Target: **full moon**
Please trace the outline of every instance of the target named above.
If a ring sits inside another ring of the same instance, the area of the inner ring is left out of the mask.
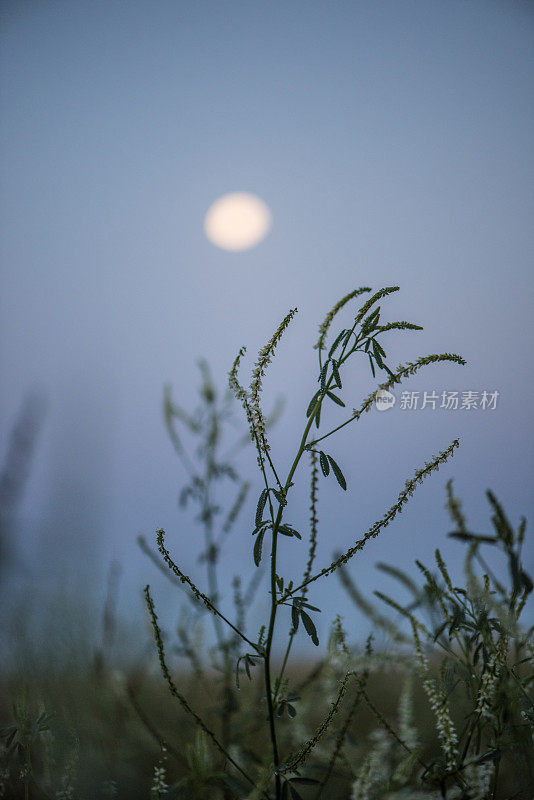
[[[255,246],[265,238],[271,226],[272,217],[269,209],[265,202],[255,195],[247,192],[235,192],[224,195],[215,201],[207,211],[204,223],[204,228],[207,238],[215,245],[227,251],[241,251],[249,249]]]

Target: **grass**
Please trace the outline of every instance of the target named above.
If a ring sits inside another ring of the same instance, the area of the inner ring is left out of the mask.
[[[246,350],[242,347],[229,374],[230,391],[219,396],[206,363],[201,363],[202,382],[198,409],[188,414],[165,390],[164,413],[170,439],[189,476],[179,502],[194,507],[203,538],[204,587],[196,586],[169,549],[163,529],[156,532],[155,550],[144,538],[138,544],[169,580],[186,590],[199,619],[213,627],[214,648],[205,650],[187,625],[179,624],[175,640],[162,629],[151,587],[144,590],[160,675],[148,664],[112,665],[113,602],[107,601],[102,645],[93,659],[75,671],[68,666],[54,679],[38,672],[8,676],[1,693],[13,710],[4,712],[2,767],[4,797],[105,797],[258,799],[429,800],[519,800],[533,797],[533,638],[520,621],[533,584],[521,561],[526,522],[513,526],[493,493],[489,492],[491,528],[482,534],[471,531],[449,480],[447,501],[454,529],[449,534],[466,545],[464,577],[452,577],[438,550],[431,566],[417,562],[422,578],[418,584],[392,566],[381,565],[412,597],[406,605],[378,591],[375,598],[364,598],[350,576],[350,563],[400,512],[421,483],[450,458],[460,443],[456,439],[402,482],[398,497],[367,531],[323,567],[316,565],[321,481],[336,481],[341,492],[350,492],[351,471],[338,463],[328,438],[361,420],[373,405],[377,388],[386,391],[428,366],[442,362],[465,363],[458,354],[430,354],[392,369],[387,361],[386,346],[389,333],[422,330],[412,322],[382,322],[380,304],[399,287],[387,287],[374,292],[365,286],[346,295],[329,311],[319,329],[315,386],[294,443],[294,456],[287,475],[283,475],[268,442],[271,420],[262,407],[262,386],[269,364],[297,310],[291,310],[259,353],[247,389],[239,377]],[[258,463],[258,479],[242,479],[223,444],[223,433],[232,415],[234,398],[241,404]],[[227,538],[235,530],[250,547],[250,575],[232,579],[233,608],[222,607],[220,556]],[[320,642],[315,622],[314,583],[339,579],[347,592],[347,605],[333,621],[328,642]],[[349,413],[343,399],[343,377],[348,361],[367,361],[373,380],[380,373],[386,379]],[[354,602],[386,636],[387,649],[376,649],[372,635],[364,647],[348,643],[341,616]],[[310,518],[307,532],[292,521],[292,488],[303,479],[310,488]],[[306,635],[317,648],[317,658],[306,664],[292,659],[295,637]],[[268,599],[269,613],[259,631],[251,633],[247,617],[253,602]],[[507,582],[493,574],[484,556],[489,547],[503,558]],[[331,328],[363,294],[369,297],[333,336]],[[246,498],[253,490],[257,498],[254,520],[242,521]],[[294,574],[287,547],[301,548],[302,572]],[[274,646],[275,637],[288,636],[280,656]],[[325,426],[336,412],[340,422]]]

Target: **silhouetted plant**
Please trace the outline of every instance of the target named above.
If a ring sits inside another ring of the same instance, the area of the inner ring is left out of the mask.
[[[243,407],[255,448],[263,487],[259,493],[252,534],[254,538],[252,557],[256,568],[260,567],[270,541],[269,572],[270,615],[256,638],[250,639],[237,618],[234,623],[221,611],[216,581],[208,575],[208,593],[201,591],[176,563],[167,546],[163,529],[157,532],[158,550],[174,577],[187,587],[195,601],[212,613],[221,649],[223,624],[230,628],[232,647],[226,650],[235,658],[238,681],[240,669],[251,679],[253,669],[262,669],[270,746],[269,753],[256,763],[242,746],[240,764],[228,750],[225,742],[198,716],[175,686],[168,667],[164,645],[149,587],[145,591],[157,643],[162,670],[171,691],[243,780],[242,791],[246,791],[246,783],[253,787],[250,797],[298,798],[303,786],[318,786],[321,792],[325,784],[300,773],[309,755],[318,750],[352,684],[356,686],[357,702],[366,697],[366,670],[348,669],[339,686],[330,710],[313,734],[295,751],[282,754],[279,728],[285,719],[296,718],[301,691],[289,691],[286,671],[293,641],[300,626],[318,647],[319,640],[313,615],[320,610],[308,601],[310,587],[316,581],[341,569],[396,517],[420,483],[450,457],[459,443],[456,439],[407,480],[396,501],[386,513],[343,553],[321,569],[314,571],[318,526],[317,514],[319,466],[324,479],[332,475],[342,490],[347,491],[347,480],[335,457],[323,449],[325,440],[352,422],[359,420],[374,404],[376,389],[343,422],[319,435],[324,406],[346,407],[341,395],[344,367],[357,353],[367,357],[374,378],[377,369],[386,373],[387,378],[378,388],[386,390],[414,374],[424,366],[439,362],[466,363],[459,355],[449,353],[428,355],[393,369],[387,363],[384,334],[396,330],[421,330],[420,326],[406,322],[381,322],[379,301],[399,288],[388,287],[373,293],[357,312],[351,325],[338,332],[327,352],[326,341],[336,315],[352,300],[372,289],[364,287],[350,293],[334,306],[320,327],[319,338],[315,346],[318,351],[318,387],[308,405],[303,432],[297,437],[295,455],[287,476],[281,480],[268,441],[267,425],[261,403],[262,381],[282,336],[296,313],[296,308],[290,311],[258,356],[248,389],[240,385],[239,370],[246,348],[241,349],[230,372],[230,388]],[[299,464],[307,451],[311,465],[311,524],[306,566],[301,581],[284,574],[279,556],[280,536],[302,541],[302,533],[286,519],[291,491]],[[279,671],[274,675],[273,643],[279,612],[288,607],[291,622],[287,647]],[[182,496],[201,496],[206,487],[193,480]],[[213,518],[213,510],[206,500],[202,522]],[[346,646],[340,622],[337,634]],[[207,536],[207,556],[214,540]],[[452,769],[452,755],[446,769]],[[313,425],[318,432],[312,437]]]
[[[320,529],[318,505],[321,480],[331,480],[348,493],[352,477],[325,440],[369,411],[375,401],[376,389],[335,427],[324,429],[325,409],[342,411],[346,363],[360,352],[386,378],[379,388],[389,389],[432,362],[465,363],[457,354],[429,355],[391,370],[382,337],[389,331],[420,328],[405,322],[381,323],[377,302],[398,287],[385,288],[371,296],[327,349],[326,340],[337,314],[368,287],[348,294],[328,314],[319,329],[317,378],[290,469],[283,479],[268,441],[269,424],[261,405],[262,383],[270,360],[295,311],[289,313],[259,355],[248,389],[238,379],[243,348],[230,371],[230,386],[243,407],[249,430],[246,439],[255,445],[260,479],[253,518],[242,542],[250,542],[251,576],[243,588],[241,575],[230,582],[234,610],[228,611],[229,580],[222,581],[221,550],[245,503],[248,488],[223,445],[231,414],[231,394],[219,395],[203,362],[199,409],[188,415],[165,393],[165,418],[171,439],[189,474],[179,503],[196,506],[196,520],[204,534],[200,556],[207,588],[199,588],[177,563],[160,528],[154,552],[141,537],[140,545],[167,577],[189,595],[191,613],[180,617],[175,648],[160,625],[150,587],[144,591],[165,684],[188,718],[176,728],[171,709],[146,671],[137,667],[123,674],[112,669],[116,570],[111,572],[101,648],[86,669],[56,681],[56,703],[41,700],[46,681],[32,689],[33,699],[15,682],[13,714],[2,713],[0,760],[0,798],[113,798],[261,800],[440,800],[530,800],[534,795],[534,684],[532,628],[525,630],[522,621],[533,585],[521,559],[527,522],[513,527],[493,493],[489,492],[493,532],[472,533],[449,481],[447,505],[455,525],[449,536],[467,546],[464,582],[453,576],[438,549],[435,567],[416,562],[423,577],[422,585],[393,565],[377,565],[409,594],[408,603],[375,591],[382,607],[364,596],[349,571],[355,556],[399,514],[419,484],[453,454],[457,440],[425,464],[405,484],[391,508],[322,569],[315,564]],[[340,614],[333,620],[327,645],[306,672],[290,658],[296,636],[306,636],[319,649],[313,592],[315,582],[336,572],[351,599],[372,622],[373,631],[364,647],[349,645]],[[310,515],[307,536],[293,517],[292,492],[302,460],[310,460]],[[268,616],[256,636],[247,630],[247,613],[264,576],[267,580]],[[283,544],[303,548],[302,577],[289,574]],[[212,618],[215,644],[205,654],[200,631],[207,616]],[[189,660],[192,671],[172,669],[171,652]],[[279,660],[273,646],[276,631],[288,636]],[[71,724],[83,708],[80,737]],[[375,632],[383,632],[387,645],[377,648]],[[507,572],[497,566],[497,555],[504,559]]]
[[[383,564],[377,565],[400,582],[413,596],[406,606],[377,590],[374,594],[409,623],[415,648],[412,662],[406,665],[408,675],[415,669],[433,714],[440,749],[429,754],[427,733],[416,724],[410,697],[413,677],[406,688],[400,720],[397,753],[391,751],[393,742],[390,735],[388,756],[382,753],[380,763],[372,764],[372,753],[355,781],[352,798],[375,796],[400,797],[399,792],[417,783],[429,788],[425,797],[472,798],[479,800],[500,797],[528,798],[534,790],[534,701],[530,693],[534,684],[532,628],[526,633],[520,626],[519,620],[534,584],[520,561],[526,526],[524,517],[516,532],[492,492],[486,492],[492,508],[493,534],[477,534],[469,531],[459,499],[454,495],[450,479],[447,484],[447,506],[456,528],[449,536],[469,546],[465,560],[465,586],[456,586],[438,548],[435,554],[437,571],[433,572],[420,562],[415,561],[425,580],[422,588],[396,567]],[[406,641],[406,635],[394,621],[383,616],[356,588],[346,570],[341,570],[340,577],[351,598],[373,623],[398,641]],[[480,551],[490,546],[504,554],[508,569],[509,584],[497,577]],[[364,692],[364,699],[382,725],[383,732],[392,732],[381,713]],[[372,783],[374,793],[365,792]]]

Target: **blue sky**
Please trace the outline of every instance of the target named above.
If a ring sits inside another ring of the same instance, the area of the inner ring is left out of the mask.
[[[456,561],[461,549],[446,540],[445,481],[452,476],[476,527],[487,526],[490,512],[483,491],[492,487],[516,523],[522,514],[533,520],[532,330],[533,270],[534,13],[531,3],[482,0],[343,2],[60,2],[4,2],[3,7],[1,156],[3,177],[0,316],[0,430],[6,438],[26,393],[37,386],[47,398],[47,413],[21,512],[26,532],[19,545],[26,554],[43,552],[44,578],[74,570],[81,560],[102,576],[111,557],[124,559],[123,613],[135,607],[143,581],[156,579],[135,549],[135,535],[164,526],[190,572],[201,575],[191,522],[176,509],[176,493],[184,477],[167,440],[161,417],[162,387],[169,381],[183,406],[194,407],[199,378],[196,360],[207,357],[221,386],[241,344],[255,354],[290,308],[300,308],[265,382],[266,406],[283,394],[287,409],[272,438],[282,470],[291,462],[308,399],[314,391],[317,325],[336,300],[358,285],[399,285],[402,291],[383,304],[385,318],[409,319],[424,326],[424,332],[391,337],[392,364],[432,352],[460,352],[469,365],[432,367],[404,388],[417,390],[500,391],[495,411],[395,411],[370,414],[331,446],[355,491],[342,496],[325,485],[322,518],[330,520],[320,548],[321,566],[335,550],[351,542],[389,507],[411,473],[458,435],[463,442],[453,461],[425,483],[395,526],[371,546],[354,573],[368,590],[386,584],[371,570],[375,561],[390,559],[410,569],[415,556],[430,561],[438,544]],[[222,193],[243,190],[259,194],[273,211],[273,230],[261,245],[243,253],[223,253],[205,239],[202,227],[205,210]],[[250,568],[248,518],[230,545],[225,570]],[[356,406],[374,385],[364,362],[355,371],[347,404]],[[340,594],[317,585],[317,602],[331,619]],[[307,516],[305,492],[296,494],[294,515],[304,525]],[[255,461],[251,452],[241,467],[252,474]]]

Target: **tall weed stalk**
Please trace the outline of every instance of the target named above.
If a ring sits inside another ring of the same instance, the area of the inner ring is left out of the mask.
[[[226,682],[232,660],[238,686],[244,674],[251,680],[254,669],[262,671],[269,746],[267,757],[259,757],[233,741],[227,717],[223,716],[219,733],[208,727],[176,688],[168,667],[164,644],[149,586],[145,591],[162,670],[171,691],[232,768],[232,791],[253,797],[298,798],[305,787],[318,786],[321,793],[326,781],[301,775],[310,755],[318,750],[349,694],[354,708],[363,698],[370,703],[365,687],[367,670],[348,668],[338,687],[331,708],[314,733],[295,752],[287,751],[288,737],[281,735],[284,717],[295,718],[300,695],[288,691],[288,670],[292,645],[301,627],[315,646],[320,645],[314,616],[320,610],[309,601],[314,583],[336,572],[342,576],[348,563],[399,514],[420,483],[453,455],[460,442],[456,439],[425,463],[405,483],[394,503],[375,523],[331,562],[318,569],[315,564],[318,530],[318,491],[320,479],[334,478],[342,491],[347,491],[348,481],[326,440],[350,424],[358,422],[373,405],[377,389],[388,390],[430,365],[445,362],[464,364],[463,357],[452,353],[430,354],[392,368],[387,360],[386,343],[389,332],[421,330],[420,326],[404,321],[384,322],[380,303],[400,287],[386,287],[373,293],[368,286],[351,291],[329,311],[320,327],[316,348],[318,357],[316,387],[308,404],[301,433],[296,437],[294,456],[287,475],[283,475],[269,444],[268,427],[262,405],[263,381],[276,350],[298,309],[291,310],[259,353],[247,388],[241,383],[240,368],[247,349],[240,349],[229,375],[229,387],[242,406],[256,452],[260,485],[252,531],[251,557],[257,570],[267,561],[269,613],[256,638],[250,638],[242,623],[243,602],[237,602],[234,619],[222,611],[216,569],[219,547],[213,533],[214,508],[209,493],[210,480],[224,473],[234,480],[232,473],[213,458],[213,446],[217,431],[215,411],[210,418],[203,450],[207,469],[203,478],[191,470],[192,480],[182,493],[182,499],[196,498],[205,532],[207,571],[207,591],[202,591],[178,565],[167,544],[165,530],[156,532],[159,553],[174,578],[185,585],[193,600],[212,614],[219,653],[224,654],[224,672]],[[311,466],[310,508],[311,516],[306,565],[300,580],[285,572],[282,543],[289,538],[303,542],[303,535],[289,518],[291,492],[305,454]],[[385,380],[365,397],[360,407],[348,412],[339,424],[324,430],[325,411],[347,409],[343,396],[343,378],[348,363],[362,357],[368,362],[373,378],[382,373]],[[280,665],[275,664],[273,644],[283,610],[288,609],[291,622],[287,645]],[[332,325],[343,309],[362,295],[369,295],[348,324],[331,336]],[[199,422],[176,410],[167,396],[165,409],[168,422],[176,416],[194,432],[198,432]],[[456,747],[449,743],[444,770],[458,772]],[[415,625],[414,635],[421,668],[425,657],[419,637],[421,628]],[[178,454],[188,462],[173,425],[168,426]],[[341,738],[334,747],[334,763],[342,749]],[[211,390],[205,389],[205,398],[209,407]],[[346,641],[338,622],[338,639]],[[430,698],[435,705],[441,703],[437,695]],[[240,751],[241,764],[233,756]],[[333,772],[333,761],[326,770]]]

